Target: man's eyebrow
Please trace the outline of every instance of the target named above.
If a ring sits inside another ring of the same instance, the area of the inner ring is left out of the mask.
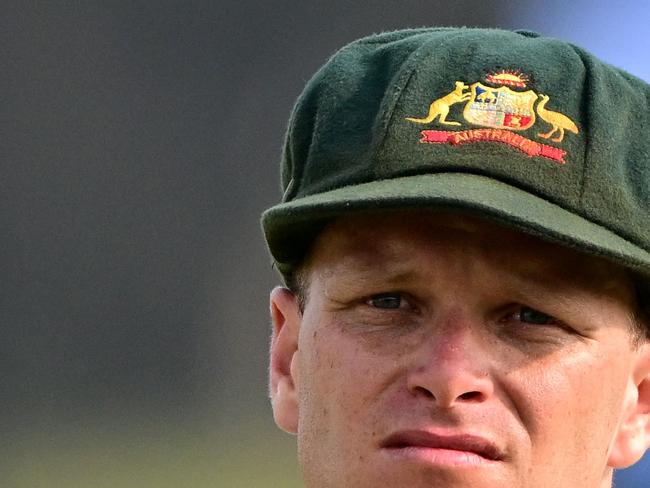
[[[624,281],[624,277],[613,268],[597,263],[587,268],[583,267],[579,269],[570,267],[562,268],[553,268],[546,266],[542,263],[526,262],[519,266],[514,264],[505,271],[522,288],[534,287],[550,291],[556,291],[560,294],[562,289],[578,285],[582,288],[586,286],[592,290],[602,292],[608,290],[619,289]]]
[[[412,280],[419,277],[419,273],[411,267],[399,266],[376,266],[369,265],[365,266],[345,266],[334,268],[330,274],[334,277],[339,276],[351,276],[355,279],[372,279],[377,277],[381,277],[383,281],[398,282],[402,282]]]
[[[401,284],[421,279],[421,275],[413,264],[402,262],[378,263],[373,260],[365,259],[363,260],[346,260],[338,265],[328,270],[324,275],[327,281],[333,280],[342,281],[358,284],[363,284],[367,282],[369,284],[381,277],[381,284]],[[386,254],[377,254],[376,257],[387,258]]]

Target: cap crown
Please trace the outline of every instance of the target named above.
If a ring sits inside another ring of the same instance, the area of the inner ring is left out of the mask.
[[[265,214],[264,223],[271,251],[280,263],[289,257],[273,234],[284,217],[296,219],[300,200],[342,188],[417,175],[459,173],[483,176],[529,193],[603,228],[639,248],[641,254],[627,262],[637,269],[650,271],[650,258],[645,261],[650,245],[650,85],[603,62],[576,46],[528,32],[512,32],[492,29],[434,28],[384,33],[353,42],[336,53],[313,77],[296,103],[290,122],[282,159],[283,203]]]

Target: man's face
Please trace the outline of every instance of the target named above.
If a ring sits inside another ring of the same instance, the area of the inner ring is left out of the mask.
[[[292,294],[277,288],[271,297],[275,331],[271,359],[271,384],[276,420],[286,430],[297,431],[300,460],[307,487],[519,487],[523,488],[602,487],[611,484],[611,467],[632,463],[627,442],[645,407],[639,386],[647,375],[647,348],[632,344],[630,318],[634,306],[633,289],[625,273],[613,265],[481,220],[456,215],[404,214],[344,218],[329,226],[317,240],[306,264],[308,297],[302,314]]]

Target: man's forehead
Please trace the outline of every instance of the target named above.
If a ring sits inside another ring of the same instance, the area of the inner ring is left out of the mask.
[[[604,259],[577,251],[503,225],[494,221],[465,213],[420,211],[362,213],[340,217],[330,223],[316,239],[307,261],[307,267],[318,266],[324,273],[389,271],[393,274],[416,274],[423,256],[429,249],[447,249],[459,255],[480,254],[501,269],[523,277],[534,278],[543,274],[571,277],[577,271],[606,288],[618,286],[622,280],[629,281],[629,273],[621,267]]]
[[[328,224],[316,239],[314,251],[320,248],[329,249],[335,241],[341,248],[364,255],[372,252],[388,255],[401,252],[404,246],[418,243],[457,244],[461,242],[473,243],[487,249],[491,249],[498,245],[522,246],[560,251],[560,247],[537,237],[503,225],[495,221],[462,212],[447,212],[420,210],[405,211],[364,212],[339,217]]]

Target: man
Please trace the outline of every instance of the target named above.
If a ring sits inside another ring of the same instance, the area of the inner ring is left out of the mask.
[[[641,459],[650,442],[650,86],[573,46],[529,32],[447,28],[409,30],[381,34],[352,43],[334,55],[307,85],[292,114],[282,161],[283,202],[264,213],[263,224],[268,246],[287,287],[276,288],[271,295],[272,332],[270,386],[275,421],[282,429],[297,434],[300,463],[307,487],[450,487],[601,488],[611,486],[613,469],[626,467]]]

